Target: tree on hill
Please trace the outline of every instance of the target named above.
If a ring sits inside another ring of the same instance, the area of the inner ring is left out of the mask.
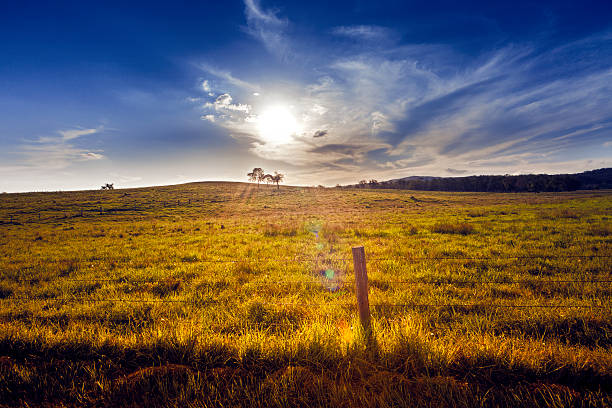
[[[259,189],[259,186],[260,182],[264,180],[265,176],[264,172],[262,168],[254,168],[252,172],[248,173],[247,176],[249,177],[249,181],[256,182],[257,182]]]
[[[269,175],[267,176],[270,176],[272,182],[277,184],[277,189],[280,189],[279,184],[281,182],[284,180],[284,175],[275,171],[275,173],[273,176]]]
[[[114,188],[114,183],[106,183],[105,185],[101,186],[101,189],[104,190],[113,190]]]
[[[265,174],[264,177],[264,179],[267,185],[268,184],[275,182],[273,180],[273,175],[269,174]]]
[[[258,176],[258,184],[262,182],[266,181],[266,174],[264,174],[263,169],[260,174]]]

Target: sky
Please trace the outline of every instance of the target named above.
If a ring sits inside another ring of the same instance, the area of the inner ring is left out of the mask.
[[[450,176],[488,174],[570,173],[612,166],[612,1],[542,1],[484,2],[378,0],[283,2],[277,0],[140,2],[26,1],[4,3],[0,19],[0,192],[94,189],[110,181],[120,188],[213,180],[247,181],[246,174],[255,167],[285,173],[287,185],[337,185],[372,179],[383,180],[417,175]]]

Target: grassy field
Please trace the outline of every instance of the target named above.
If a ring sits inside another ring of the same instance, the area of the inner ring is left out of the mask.
[[[274,187],[237,183],[194,183],[185,185],[124,190],[0,195],[0,406],[340,406],[344,407],[431,406],[612,406],[612,191],[542,194],[442,193],[386,190]],[[364,245],[367,257],[372,334],[364,333],[357,318],[351,247]]]

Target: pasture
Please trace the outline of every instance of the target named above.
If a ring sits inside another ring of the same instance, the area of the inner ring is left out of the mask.
[[[372,406],[526,406],[611,406],[612,400],[612,191],[533,194],[450,193],[388,190],[310,188],[210,182],[136,189],[0,195],[0,405],[95,406]],[[371,336],[362,330],[357,315],[351,247],[365,246],[372,322]]]

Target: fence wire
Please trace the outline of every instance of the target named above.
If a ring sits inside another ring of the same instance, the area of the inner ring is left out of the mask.
[[[370,278],[370,282],[374,282],[378,284],[432,285],[455,284],[465,285],[486,284],[505,284],[509,285],[518,284],[537,284],[586,283],[600,284],[612,283],[612,279],[580,280],[525,279],[517,280],[507,280],[503,279],[493,280],[430,279],[426,280],[387,280],[375,278]],[[201,281],[194,279],[188,279],[168,277],[163,279],[151,280],[144,279],[140,280],[136,280],[120,278],[113,279],[103,278],[74,279],[70,278],[59,278],[57,281],[75,283],[112,283],[136,285],[146,285],[175,284],[173,283],[200,285],[215,284],[215,282]],[[254,281],[248,283],[255,284],[299,284],[318,285],[328,283],[333,283],[347,285],[355,282],[351,279],[343,279],[333,278],[329,279],[322,277],[317,280],[302,280],[298,279],[292,280],[280,279],[275,279],[271,282]],[[16,283],[49,283],[54,281],[42,280],[39,278],[31,278],[29,279],[6,279]]]
[[[612,305],[558,304],[554,305],[550,304],[504,304],[482,303],[372,303],[369,307],[374,308],[400,307],[398,308],[454,308],[461,309],[504,308],[587,308],[599,309],[612,308]],[[89,303],[112,302],[137,303],[173,303],[196,304],[224,304],[225,302],[213,300],[201,300],[195,301],[191,299],[138,299],[116,298],[101,298],[97,299],[82,297],[48,297],[26,296],[5,297],[1,300],[36,300],[60,302],[78,302]],[[298,306],[302,307],[323,306],[328,306],[350,308],[356,307],[356,303],[310,302],[278,302],[262,301],[258,303],[268,306]]]
[[[611,284],[612,279],[455,279],[442,278],[436,279],[387,280],[371,277],[371,282],[375,284],[405,285],[489,285],[536,284],[540,285],[559,284]],[[515,304],[481,303],[374,303],[369,304],[372,309],[392,308],[417,309],[429,308],[442,309],[565,309],[571,308],[586,309],[610,309],[612,305],[588,304]],[[30,301],[98,303],[102,302],[131,303],[189,304],[204,306],[224,303],[214,299],[163,299],[157,298],[138,299],[117,297],[107,298],[96,298],[81,296],[63,296],[7,295],[0,297],[0,301]],[[531,254],[499,257],[486,256],[480,257],[454,256],[412,257],[372,257],[367,259],[368,263],[385,261],[406,263],[410,262],[452,260],[483,260],[526,259],[604,259],[612,258],[609,254],[574,255]],[[61,282],[84,283],[108,283],[127,284],[136,286],[157,285],[170,285],[175,283],[196,286],[216,283],[194,279],[177,278],[169,276],[162,279],[130,279],[125,277],[117,278],[57,278]],[[210,263],[225,263],[290,262],[324,264],[354,261],[350,258],[328,258],[320,257],[273,258],[269,257],[252,257],[225,259],[202,259],[195,262]],[[336,289],[345,288],[347,284],[354,284],[354,279],[347,279],[343,276],[329,279],[322,275],[319,279],[275,279],[271,282],[249,282],[253,284],[296,284],[325,286],[330,284],[335,285]],[[318,302],[274,302],[266,301],[261,303],[268,306],[332,307],[356,308],[356,303]],[[18,283],[48,283],[53,281],[36,278],[18,278],[11,281]]]

